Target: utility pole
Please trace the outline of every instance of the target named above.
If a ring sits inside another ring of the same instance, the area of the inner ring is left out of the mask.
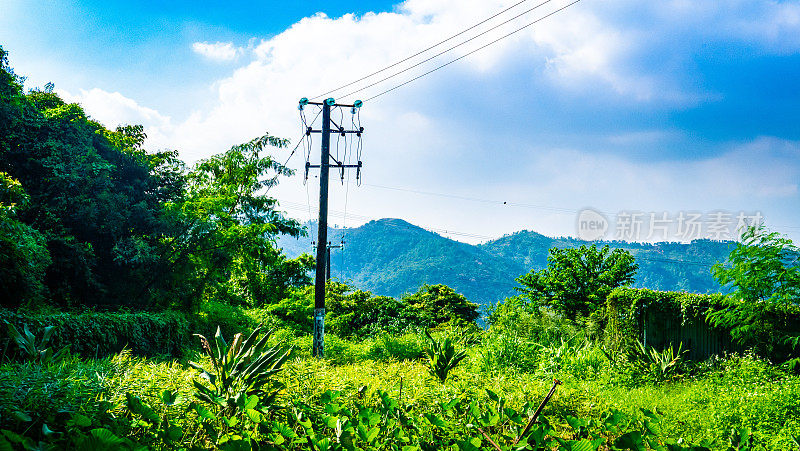
[[[333,245],[330,241],[327,243],[326,252],[326,282],[331,280],[331,270],[332,266],[331,261],[331,249],[337,248],[342,250],[346,242],[342,239],[341,244],[337,245]],[[317,253],[317,248],[316,243],[317,242],[313,241],[311,242],[314,253]]]
[[[343,239],[340,245],[334,245],[330,242],[327,243],[326,264],[326,281],[329,281],[331,278],[331,248],[343,248],[345,243]]]
[[[343,136],[348,133],[355,133],[360,137],[363,130],[363,126],[356,130],[345,130],[341,125],[333,123],[331,119],[331,107],[347,107],[352,109],[353,113],[363,105],[359,99],[351,105],[338,105],[333,98],[329,98],[322,102],[310,102],[306,97],[299,101],[299,109],[303,109],[307,105],[317,105],[322,107],[322,130],[314,130],[309,126],[306,131],[306,135],[313,133],[322,133],[320,161],[320,165],[312,165],[307,161],[306,166],[306,175],[310,168],[320,168],[320,181],[318,228],[316,259],[314,300],[313,336],[312,355],[320,358],[324,356],[324,328],[325,306],[326,276],[326,267],[329,267],[329,260],[326,255],[330,250],[322,244],[327,242],[328,191],[329,179],[329,169],[332,167],[343,170],[347,168],[356,168],[359,173],[362,166],[361,160],[355,165],[350,165],[337,161],[335,165],[330,164],[330,133],[338,133]],[[331,130],[331,123],[336,126],[336,130]]]

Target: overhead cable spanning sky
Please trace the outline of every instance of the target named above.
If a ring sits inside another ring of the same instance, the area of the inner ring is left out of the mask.
[[[64,99],[81,103],[90,115],[111,127],[129,122],[145,125],[151,148],[176,148],[187,161],[195,161],[266,132],[293,140],[282,161],[300,136],[297,101],[350,83],[467,29],[439,47],[331,95],[343,95],[391,75],[464,41],[469,42],[350,97],[364,100],[456,59],[466,57],[364,104],[360,115],[364,126],[364,184],[332,184],[330,207],[343,213],[339,225],[357,225],[371,218],[398,217],[430,228],[459,231],[468,242],[528,228],[550,235],[576,235],[579,213],[589,208],[608,218],[610,238],[626,214],[641,214],[644,241],[652,219],[667,217],[675,230],[680,215],[701,214],[707,232],[717,215],[760,215],[769,227],[800,240],[800,126],[800,88],[800,3],[793,1],[646,2],[585,0],[495,43],[486,45],[571,3],[554,0],[532,10],[543,1],[412,0],[402,3],[375,2],[227,3],[200,7],[189,3],[54,1],[40,8],[12,0],[0,18],[0,41],[17,73],[26,76],[28,89],[52,81]],[[270,192],[287,205],[287,212],[303,220],[315,216],[315,178],[303,185],[302,170]],[[299,169],[304,159],[295,157],[288,164]]]

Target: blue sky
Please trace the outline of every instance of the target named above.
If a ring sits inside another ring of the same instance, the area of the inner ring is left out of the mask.
[[[450,236],[472,242],[526,228],[552,235],[575,235],[577,214],[587,206],[602,212],[610,219],[610,239],[620,212],[667,213],[671,219],[692,211],[709,218],[715,213],[761,212],[770,227],[800,239],[800,84],[800,5],[797,1],[729,0],[714,2],[608,0],[585,0],[512,37],[373,101],[363,107],[365,177],[362,186],[336,184],[331,194],[332,222],[353,227],[371,218],[399,217],[430,228],[461,232]],[[9,52],[12,66],[34,87],[52,81],[64,98],[81,103],[91,115],[111,127],[124,122],[145,124],[152,148],[178,148],[186,160],[194,161],[266,132],[298,140],[297,98],[316,95],[411,54],[515,3],[507,0],[409,0],[403,3],[381,2],[79,2],[57,1],[38,6],[11,0],[0,17],[0,44]],[[316,187],[296,176],[285,180],[275,193],[288,213],[302,219],[315,216]],[[539,9],[430,63],[444,63],[564,5],[566,0],[553,0]],[[425,65],[357,95],[366,98],[433,67]],[[298,154],[289,165],[300,169],[304,158]],[[526,1],[516,12],[537,4]]]

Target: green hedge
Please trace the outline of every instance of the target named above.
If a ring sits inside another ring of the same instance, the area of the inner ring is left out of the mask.
[[[247,335],[260,325],[263,325],[266,329],[283,327],[282,323],[266,310],[257,308],[247,309],[220,302],[207,302],[201,305],[202,311],[192,316],[192,332],[203,335],[210,339],[216,332],[218,326],[226,340],[238,333]],[[309,314],[308,320],[310,324],[311,319]]]
[[[44,327],[49,326],[57,327],[50,343],[55,349],[69,345],[72,352],[88,357],[104,356],[118,352],[127,347],[134,354],[144,356],[169,355],[176,356],[189,344],[192,337],[191,321],[182,313],[169,311],[156,313],[67,313],[31,314],[0,309],[0,346],[2,355],[13,356],[18,352],[17,346],[9,337],[6,322],[15,325],[19,331],[27,324],[33,334],[40,338]]]
[[[222,303],[210,302],[203,304],[201,313],[192,314],[170,311],[151,313],[97,313],[93,312],[77,313],[29,313],[0,309],[0,355],[12,357],[18,354],[18,347],[9,337],[6,322],[15,325],[19,331],[27,324],[31,332],[39,339],[45,326],[56,326],[51,345],[56,349],[69,344],[72,352],[87,357],[101,357],[116,353],[127,347],[134,355],[147,356],[180,356],[186,348],[199,349],[199,341],[192,334],[200,334],[213,338],[218,325],[227,341],[237,333],[248,334],[260,324],[268,328],[277,327],[279,322],[264,309],[244,309]]]

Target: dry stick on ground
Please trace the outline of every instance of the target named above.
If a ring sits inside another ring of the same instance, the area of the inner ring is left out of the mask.
[[[533,415],[530,417],[528,422],[522,432],[514,441],[514,446],[518,443],[520,439],[528,433],[533,424],[537,419],[546,404],[550,399],[553,395],[555,391],[557,386],[562,384],[561,380],[555,379],[553,385],[549,392],[546,396]]]
[[[484,435],[484,436],[493,447],[498,451],[502,451],[502,450],[496,442],[492,440],[490,436],[479,427],[476,429]]]
[[[403,378],[404,377],[400,376],[400,383],[398,399],[398,406],[399,408],[402,404],[402,398],[403,382]]]

